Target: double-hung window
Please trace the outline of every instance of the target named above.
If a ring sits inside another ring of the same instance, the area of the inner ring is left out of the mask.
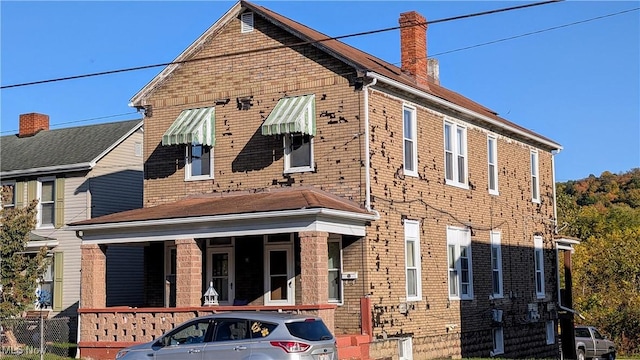
[[[531,185],[532,201],[538,203],[540,202],[539,183],[539,159],[537,150],[532,150],[530,154],[531,164]]]
[[[314,170],[313,163],[313,141],[312,135],[300,133],[289,133],[284,135],[285,159],[285,173],[312,171]]]
[[[407,105],[403,106],[403,132],[404,170],[404,174],[410,176],[417,176],[417,132],[416,109]]]
[[[550,345],[555,343],[555,324],[553,320],[550,320],[546,322],[546,345]]]
[[[37,228],[44,227],[55,227],[55,201],[56,197],[55,178],[51,177],[38,179],[37,196],[39,200],[38,204],[37,219]]]
[[[455,299],[468,300],[473,299],[473,280],[472,265],[471,242],[471,237],[470,230],[466,229],[451,227],[447,227],[447,247],[448,269],[449,295],[449,299]]]
[[[534,236],[534,254],[535,276],[535,280],[536,294],[537,298],[541,299],[545,297],[544,271],[543,241],[542,236]]]
[[[213,178],[213,148],[209,146],[198,144],[194,144],[190,145],[187,145],[186,164],[186,180],[196,180],[209,179]]]
[[[445,161],[445,173],[446,183],[451,185],[468,188],[467,177],[467,149],[466,128],[458,124],[449,121],[445,121],[444,126],[444,139]]]
[[[328,283],[329,291],[328,298],[330,303],[336,303],[341,304],[343,300],[342,299],[342,259],[341,240],[339,239],[329,238],[328,243]]]
[[[497,327],[492,330],[493,342],[493,347],[492,356],[494,355],[503,354],[504,352],[504,334],[503,327]]]
[[[2,182],[2,208],[15,208],[16,204],[17,194],[16,187],[16,183],[13,181],[8,181],[6,182]]]
[[[501,233],[493,230],[490,234],[491,238],[491,258],[492,280],[492,298],[503,298],[503,278],[502,267],[501,244]]]
[[[405,259],[406,281],[406,295],[408,301],[417,300],[421,300],[421,268],[420,245],[420,222],[413,220],[404,220],[405,242]]]
[[[494,195],[498,195],[498,177],[497,154],[497,137],[490,135],[487,138],[487,148],[488,170],[488,190],[490,194]]]

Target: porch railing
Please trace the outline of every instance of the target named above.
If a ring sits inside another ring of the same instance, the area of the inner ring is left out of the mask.
[[[128,344],[146,342],[153,340],[177,325],[195,317],[221,312],[232,311],[272,311],[291,312],[314,315],[326,318],[327,312],[332,314],[337,306],[328,304],[320,305],[268,306],[231,306],[167,308],[163,307],[155,308],[112,307],[99,309],[79,309],[80,343],[118,343],[118,347],[128,346]],[[333,327],[332,321],[328,326]]]

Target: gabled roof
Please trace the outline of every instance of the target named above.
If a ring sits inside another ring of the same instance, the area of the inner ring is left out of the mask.
[[[379,75],[385,79],[391,79],[388,83],[394,86],[402,85],[417,90],[418,95],[422,94],[441,100],[440,105],[451,105],[468,110],[466,113],[490,124],[539,143],[552,150],[559,150],[563,147],[556,142],[501,117],[495,112],[480,104],[464,96],[434,83],[429,83],[428,87],[424,87],[417,84],[414,78],[404,73],[399,67],[337,40],[332,39],[326,35],[263,7],[246,1],[241,1],[236,4],[182,53],[174,60],[174,64],[168,66],[142,89],[131,99],[130,106],[141,106],[143,99],[165,80],[169,77],[172,72],[198,52],[207,41],[218,33],[225,24],[246,9],[250,10],[284,30],[348,64],[361,73]]]
[[[296,188],[273,189],[258,193],[232,193],[199,195],[165,204],[115,213],[70,224],[73,228],[80,228],[117,223],[143,223],[160,220],[164,223],[171,220],[179,222],[180,219],[197,218],[201,219],[228,215],[253,214],[290,211],[301,211],[319,209],[334,211],[372,219],[374,215],[362,208],[357,204],[324,191],[310,187],[298,187]]]
[[[52,130],[43,130],[32,136],[20,138],[16,135],[0,136],[0,176],[4,178],[42,174],[51,174],[92,168],[102,157],[134,132],[143,126],[142,119]]]

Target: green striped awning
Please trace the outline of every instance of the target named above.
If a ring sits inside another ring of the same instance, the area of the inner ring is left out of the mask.
[[[169,128],[162,136],[162,146],[170,145],[195,144],[213,146],[215,145],[215,107],[200,108],[184,110],[181,113]]]
[[[281,98],[278,102],[265,121],[262,126],[262,135],[271,135],[291,133],[303,133],[315,136],[316,132],[315,113],[315,94]]]

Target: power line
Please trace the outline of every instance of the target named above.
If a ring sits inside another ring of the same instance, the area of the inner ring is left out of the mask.
[[[442,52],[431,55],[433,57],[451,53],[470,49],[506,41],[528,36],[541,33],[571,26],[601,19],[618,15],[634,11],[640,10],[640,8],[634,8],[632,9],[626,10],[615,13],[605,15],[583,20],[561,25],[543,29],[509,37],[478,44],[473,45],[452,50]]]
[[[0,89],[4,89],[28,86],[91,77],[134,71],[185,63],[217,59],[234,56],[253,54],[259,52],[268,51],[319,43],[328,41],[368,35],[400,29],[406,27],[420,26],[445,22],[486,15],[526,8],[563,1],[565,0],[548,0],[540,2],[497,9],[469,14],[428,21],[421,23],[387,28],[326,38],[318,40],[304,41],[292,44],[267,47],[256,49],[236,52],[180,61],[174,61],[166,63],[161,63],[106,71],[44,80],[22,83],[0,86]]]

